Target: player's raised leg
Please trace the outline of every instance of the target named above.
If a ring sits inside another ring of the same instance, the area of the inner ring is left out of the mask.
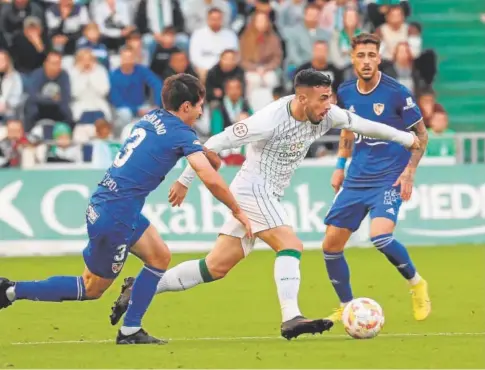
[[[14,282],[4,278],[0,278],[0,309],[10,306],[14,301],[21,300],[41,301],[46,302],[79,301],[99,298],[103,293],[112,283],[113,279],[105,279],[94,274],[87,268],[81,276],[53,276],[44,280]]]
[[[114,224],[112,218],[101,209],[97,209],[96,214],[98,218],[94,221],[87,216],[89,241],[83,253],[87,267],[81,276],[54,276],[44,280],[11,282],[7,279],[0,280],[0,308],[9,307],[14,301],[21,300],[43,301],[48,302],[77,301],[96,299],[101,297],[104,292],[112,283],[121,269],[127,257],[125,230],[118,224]]]
[[[371,220],[371,240],[376,248],[385,255],[388,260],[394,265],[399,272],[408,282],[410,286],[414,316],[416,320],[423,320],[427,318],[431,311],[431,303],[428,291],[428,283],[419,274],[416,270],[415,266],[405,246],[395,239],[393,235],[397,214],[397,209],[395,215],[389,214],[392,218],[382,217],[376,217]],[[375,210],[371,210],[371,216],[378,214]],[[387,209],[393,209],[392,207]]]
[[[118,333],[117,340],[117,344],[163,344],[167,342],[150,336],[142,328],[142,319],[156,292],[156,287],[166,270],[170,262],[171,255],[169,249],[160,237],[155,228],[151,225],[147,227],[149,221],[144,217],[140,215],[140,220],[137,230],[144,230],[140,238],[135,237],[137,240],[131,250],[131,252],[141,259],[145,264],[138,275],[133,284],[131,295],[127,308],[127,312],[123,324]]]
[[[156,293],[170,292],[188,290],[200,284],[213,282],[222,278],[240,261],[245,258],[245,250],[250,251],[250,243],[247,238],[243,241],[249,245],[243,248],[241,238],[228,235],[220,234],[216,240],[215,246],[212,250],[205,258],[183,262],[166,271],[156,288]],[[112,309],[111,322],[114,325],[118,322],[128,307],[128,303],[132,294],[133,278],[127,278],[122,288],[121,294],[115,303]]]

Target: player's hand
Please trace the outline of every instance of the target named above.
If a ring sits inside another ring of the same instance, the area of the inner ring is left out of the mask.
[[[233,212],[233,216],[244,226],[247,232],[246,235],[249,239],[253,238],[253,235],[250,222],[248,218],[245,213],[241,210],[237,211],[239,212]]]
[[[419,139],[414,132],[411,131],[412,136],[413,134],[414,140],[414,141],[412,145],[409,149],[414,150],[419,150],[420,148],[420,141]]]
[[[411,170],[405,169],[404,171],[393,185],[394,187],[401,186],[401,190],[400,193],[402,201],[406,201],[410,200],[412,194],[414,179],[414,175]]]
[[[188,188],[178,181],[176,181],[169,190],[168,199],[172,207],[179,206],[181,205],[185,198],[188,190]]]
[[[331,185],[334,189],[335,193],[336,193],[340,190],[340,186],[341,187],[345,177],[345,174],[343,169],[335,169],[333,173],[331,179]]]

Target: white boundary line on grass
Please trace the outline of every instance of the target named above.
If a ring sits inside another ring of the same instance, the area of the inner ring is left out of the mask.
[[[241,341],[274,340],[284,340],[284,338],[277,336],[243,336],[241,337],[213,337],[173,338],[167,340],[176,342],[181,341]],[[472,336],[485,336],[485,332],[436,332],[434,333],[385,333],[378,335],[381,337],[425,337],[429,336],[434,337],[449,337]],[[22,342],[16,342],[10,344],[12,345],[35,345],[58,344],[80,344],[107,343],[114,342],[114,339],[107,339],[105,340],[77,340],[55,341]],[[305,337],[305,339],[336,338],[340,338],[349,337],[345,334],[323,334],[322,337]]]

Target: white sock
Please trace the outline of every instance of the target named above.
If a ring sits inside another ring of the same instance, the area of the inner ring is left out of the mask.
[[[126,336],[134,334],[140,330],[142,328],[140,327],[130,327],[122,326],[120,329],[121,333]]]
[[[289,255],[277,255],[274,267],[274,278],[276,283],[278,296],[280,303],[282,314],[282,321],[285,322],[297,316],[302,316],[298,304],[298,297],[300,282],[300,261],[297,257]]]
[[[12,303],[15,300],[16,296],[15,292],[15,288],[14,286],[12,287],[7,288],[6,293],[7,299],[9,299]]]
[[[408,281],[411,286],[414,286],[418,284],[422,279],[422,278],[417,271],[414,276],[410,279]]]
[[[164,275],[157,285],[157,294],[168,291],[181,291],[189,289],[204,282],[200,269],[200,260],[191,260],[182,263],[166,271]]]

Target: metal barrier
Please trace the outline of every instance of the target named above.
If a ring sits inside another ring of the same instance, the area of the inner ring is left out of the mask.
[[[472,132],[470,133],[457,133],[453,136],[455,136],[456,144],[457,152],[456,150],[457,163],[462,164],[467,163],[478,164],[476,163],[485,164],[485,132]]]

